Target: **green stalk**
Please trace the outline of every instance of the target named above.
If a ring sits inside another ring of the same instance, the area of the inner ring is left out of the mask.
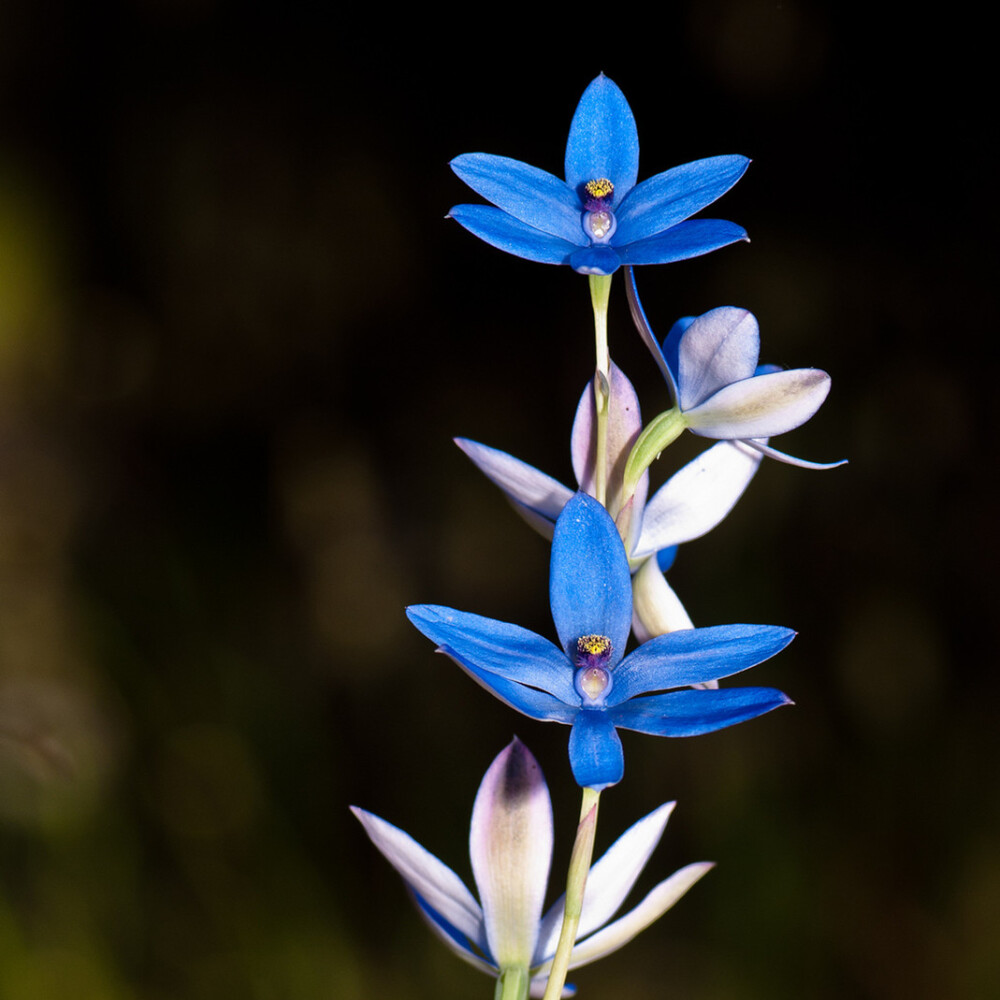
[[[510,967],[501,971],[496,986],[494,1000],[527,1000],[530,986],[530,974],[527,967]]]
[[[609,378],[610,362],[607,332],[607,314],[612,275],[589,275],[589,284],[594,315],[596,368],[594,384],[596,415],[596,447],[594,481],[596,498],[602,505],[606,505],[607,467],[607,433],[609,409]]]
[[[593,851],[597,820],[600,792],[590,788],[583,788],[581,816],[568,870],[564,917],[559,939],[545,991],[543,1000],[557,1000],[561,995],[567,976],[571,951],[575,943]]]
[[[622,495],[623,503],[627,503],[629,498],[633,496],[641,476],[659,456],[660,452],[680,436],[688,425],[680,410],[676,407],[658,415],[642,431],[637,439],[627,460],[623,478],[623,488]]]

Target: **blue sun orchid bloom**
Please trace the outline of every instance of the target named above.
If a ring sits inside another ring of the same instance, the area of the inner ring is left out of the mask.
[[[786,370],[774,365],[759,365],[760,336],[756,318],[746,310],[732,307],[719,307],[696,317],[685,317],[674,324],[661,347],[652,331],[638,295],[634,272],[629,268],[626,285],[631,314],[641,336],[659,366],[685,425],[692,433],[704,437],[739,442],[761,454],[789,464],[812,469],[831,469],[845,462],[817,463],[799,459],[770,447],[765,440],[801,426],[815,414],[829,393],[831,381],[826,371],[810,368]]]
[[[485,242],[516,256],[543,263],[568,264],[580,273],[609,275],[623,264],[665,263],[698,256],[748,237],[744,229],[728,221],[689,218],[728,191],[744,173],[750,160],[739,155],[717,156],[678,166],[637,184],[639,144],[633,113],[620,89],[601,73],[585,90],[572,120],[565,155],[565,180],[512,158],[481,153],[463,154],[450,163],[456,175],[493,205],[456,205],[448,215]]]
[[[533,755],[516,737],[488,768],[475,799],[470,832],[470,854],[479,902],[456,873],[401,830],[370,812],[351,807],[373,843],[401,875],[428,926],[459,958],[495,977],[518,969],[528,977],[531,997],[543,996],[563,921],[565,901],[563,896],[542,914],[553,845],[552,805],[544,777]],[[634,909],[609,923],[628,896],[660,840],[675,803],[665,803],[629,828],[590,869],[577,935],[568,966],[573,969],[603,957],[620,948],[656,920],[714,866],[709,861],[689,864],[658,884]],[[576,989],[567,985],[562,996],[572,996]]]
[[[624,657],[632,616],[632,588],[628,561],[618,530],[605,509],[593,497],[577,492],[558,517],[553,536],[550,575],[550,605],[561,648],[525,628],[440,606],[422,605],[406,609],[412,623],[483,686],[512,707],[534,719],[570,724],[569,755],[574,776],[579,785],[601,790],[622,780],[625,762],[618,727],[663,736],[693,736],[733,725],[789,703],[785,694],[771,688],[748,688],[668,690],[714,681],[756,665],[782,650],[795,635],[791,630],[774,626],[730,625],[677,631],[651,639]]]

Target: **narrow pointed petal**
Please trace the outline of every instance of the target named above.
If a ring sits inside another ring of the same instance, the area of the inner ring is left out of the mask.
[[[661,234],[638,242],[624,245],[619,243],[616,234],[612,241],[624,265],[635,265],[665,263],[696,257],[736,242],[748,240],[746,229],[726,220],[694,219],[679,223]]]
[[[687,327],[679,342],[679,369],[680,405],[685,415],[714,394],[736,382],[749,379],[754,375],[759,355],[759,329],[755,317],[746,310],[732,307],[721,307],[709,311],[698,317]]]
[[[848,460],[841,460],[829,463],[818,463],[797,458],[786,453],[777,450],[765,444],[766,439],[756,440],[742,440],[742,444],[757,451],[762,455],[783,463],[811,470],[825,470],[834,468],[847,464]]]
[[[613,687],[607,701],[609,707],[619,706],[638,695],[717,680],[737,673],[763,662],[787,646],[795,636],[795,631],[786,628],[762,625],[726,625],[677,631],[655,637],[634,650],[615,670]]]
[[[616,726],[652,735],[671,737],[695,736],[721,729],[751,719],[793,702],[777,689],[740,687],[711,690],[684,690],[633,699],[608,711]]]
[[[742,156],[731,155],[707,158],[675,167],[645,180],[630,191],[616,212],[617,226],[616,240],[623,244],[637,242],[657,235],[695,214],[713,202],[732,187],[744,173],[750,161]]]
[[[555,520],[573,494],[571,490],[544,473],[506,453],[464,438],[456,438],[455,442],[486,476],[516,503],[534,512],[554,525]]]
[[[551,800],[538,762],[517,738],[494,760],[483,779],[474,804],[470,834],[470,858],[481,901],[491,956],[501,969],[510,966],[530,966],[534,953],[551,861],[553,830]]]
[[[694,625],[676,594],[665,578],[660,556],[667,551],[676,552],[675,547],[647,559],[633,576],[633,631],[639,643],[645,643],[657,636],[680,630],[693,629]],[[715,689],[719,687],[718,681],[710,680],[690,685],[697,688]]]
[[[631,382],[612,361],[609,372],[609,408],[607,432],[607,456],[608,472],[605,486],[607,506],[610,511],[619,511],[623,502],[621,488],[625,465],[634,443],[643,427],[638,397]],[[593,382],[589,382],[581,396],[572,430],[571,447],[573,466],[580,490],[592,496],[596,494],[594,471],[596,460],[596,409]],[[648,487],[648,474],[644,473],[636,490],[635,508],[641,510],[645,504]]]
[[[656,558],[647,558],[633,577],[633,631],[639,643],[644,643],[656,636],[680,630],[693,629],[694,625],[676,594],[670,586],[659,567]]]
[[[676,381],[676,363],[670,364],[657,339],[647,318],[638,295],[634,269],[629,265],[626,269],[626,290],[631,316],[644,343],[652,355],[667,383],[674,405],[679,404],[679,394]]]
[[[578,712],[579,695],[571,706],[548,693],[506,678],[483,669],[473,662],[464,658],[445,644],[436,650],[451,659],[481,686],[510,707],[531,718],[541,721],[554,721],[570,725]]]
[[[795,369],[749,378],[726,386],[692,409],[684,412],[691,432],[702,436],[727,439],[746,438],[764,438],[782,434],[803,424],[820,408],[830,389],[830,377],[819,369]]]
[[[450,869],[403,831],[375,815],[352,805],[351,810],[362,824],[373,843],[402,877],[412,891],[449,924],[483,950],[487,947],[482,910],[460,878]]]
[[[498,969],[474,950],[469,939],[440,915],[421,897],[411,889],[410,893],[419,914],[431,931],[451,950],[462,959],[481,971],[493,975],[497,974]]]
[[[611,665],[617,663],[623,655],[632,617],[630,571],[622,541],[608,513],[597,501],[583,493],[577,493],[566,505],[557,522],[553,538],[550,575],[550,602],[553,617],[560,640],[569,657],[574,657],[576,640],[584,635],[599,634],[610,639],[612,646]]]
[[[627,830],[591,869],[588,875],[583,907],[577,932],[578,939],[585,937],[606,923],[618,910],[628,895],[660,840],[675,803],[671,802],[659,807]],[[565,894],[546,913],[541,924],[534,963],[540,963],[551,959],[556,950],[565,908]]]
[[[714,862],[700,862],[686,866],[655,887],[640,904],[624,916],[576,945],[572,951],[569,966],[573,969],[597,960],[621,948],[654,922],[676,903],[695,883],[714,867]]]
[[[603,711],[581,710],[576,716],[571,729],[569,744],[569,756],[574,778],[581,787],[589,787],[598,791],[620,782],[624,774],[624,757],[620,739],[607,713]]]
[[[565,157],[565,172],[567,185],[576,192],[587,181],[602,178],[610,179],[615,188],[612,208],[616,207],[635,185],[638,173],[639,146],[636,125],[630,106],[618,86],[602,74],[588,85],[576,109],[570,128]]]
[[[461,658],[492,674],[542,690],[561,700],[579,703],[579,696],[574,690],[571,668],[565,657],[550,641],[522,627],[436,605],[419,605],[406,608],[407,616],[417,629],[441,647],[447,647]]]
[[[569,242],[579,244],[585,240],[581,221],[582,207],[579,197],[564,181],[552,174],[511,158],[480,153],[462,155],[451,161],[452,170],[474,190],[500,209],[526,225]]]
[[[465,204],[454,206],[448,215],[469,231],[494,247],[523,258],[537,262],[553,264],[565,264],[577,249],[576,245],[520,222],[494,206]]]
[[[654,495],[645,508],[639,540],[633,552],[633,558],[642,558],[665,548],[690,541],[703,535],[719,524],[736,504],[759,467],[762,456],[757,449],[736,441],[713,445],[677,472]]]

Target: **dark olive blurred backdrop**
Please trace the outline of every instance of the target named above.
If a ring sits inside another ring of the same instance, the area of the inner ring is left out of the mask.
[[[626,91],[639,124],[642,177],[701,156],[740,152],[756,162],[713,213],[746,225],[754,242],[640,274],[649,312],[664,332],[675,317],[724,304],[747,306],[761,319],[765,361],[829,369],[834,391],[814,422],[778,443],[808,458],[852,463],[822,474],[768,463],[728,521],[682,551],[671,578],[697,624],[761,621],[798,628],[799,639],[753,679],[788,691],[797,707],[691,742],[626,736],[627,780],[605,796],[598,847],[664,800],[681,802],[641,887],[690,860],[715,859],[719,868],[629,949],[575,975],[583,998],[931,1000],[996,996],[999,879],[996,778],[996,407],[987,347],[996,339],[995,171],[981,26],[850,11],[843,4],[725,0],[661,6],[654,19],[620,8],[565,9],[551,31],[529,9],[472,10],[459,15],[195,0],[80,5],[9,0],[0,7],[0,996],[23,1000],[295,1000],[488,997],[493,987],[434,941],[346,808],[356,802],[407,829],[468,879],[467,824],[475,789],[489,761],[516,732],[538,755],[554,793],[561,869],[578,803],[565,756],[566,729],[517,717],[432,651],[401,614],[409,602],[447,603],[548,631],[547,549],[449,441],[457,433],[491,443],[569,481],[568,435],[576,400],[592,367],[589,303],[583,277],[501,255],[443,219],[450,204],[473,199],[446,166],[461,151],[501,152],[560,173],[568,122],[585,84],[602,69]],[[628,322],[619,280],[612,297],[611,348],[653,415],[667,395]]]

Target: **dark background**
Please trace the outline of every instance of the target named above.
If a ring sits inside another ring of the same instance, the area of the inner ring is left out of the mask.
[[[574,975],[584,997],[940,999],[996,996],[999,880],[995,742],[996,410],[988,348],[996,336],[993,82],[983,25],[841,5],[722,0],[660,7],[656,18],[591,6],[565,11],[549,31],[535,10],[474,8],[455,17],[197,0],[82,5],[15,2],[0,5],[0,995],[18,1000],[201,1000],[488,996],[493,986],[434,941],[346,808],[356,802],[405,828],[467,878],[468,813],[483,770],[516,731],[539,757],[555,797],[559,881],[577,808],[562,729],[521,718],[479,690],[404,622],[406,603],[441,602],[551,632],[546,601],[548,551],[448,440],[462,434],[508,450],[568,482],[571,414],[593,363],[585,279],[495,252],[443,218],[451,204],[474,199],[446,166],[461,151],[499,152],[560,173],[567,126],[583,88],[602,69],[623,88],[637,116],[642,177],[704,155],[743,152],[756,162],[711,214],[745,224],[754,242],[639,274],[648,311],[663,332],[677,316],[728,303],[752,308],[761,322],[765,361],[830,370],[834,390],[815,420],[776,445],[813,460],[850,459],[839,471],[809,472],[769,462],[723,526],[683,550],[670,577],[698,625],[748,620],[794,626],[800,638],[752,679],[788,691],[797,707],[694,741],[625,737],[627,780],[604,796],[598,849],[663,800],[680,803],[641,889],[688,861],[714,858],[720,867],[628,949]],[[612,296],[611,352],[637,384],[648,417],[667,404],[661,380],[630,329],[619,280]],[[664,456],[660,478],[697,450],[689,439]]]

